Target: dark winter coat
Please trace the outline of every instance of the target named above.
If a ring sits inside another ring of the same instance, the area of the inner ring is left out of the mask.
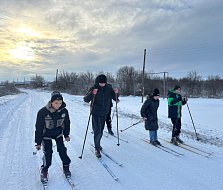
[[[169,90],[168,93],[168,117],[171,118],[180,118],[182,115],[181,111],[182,109],[182,105],[185,105],[186,104],[186,100],[181,98],[183,97],[182,96],[174,91],[175,90]]]
[[[49,102],[46,106],[39,110],[37,116],[36,123],[35,128],[36,126],[35,135],[35,144],[40,145],[43,139],[49,139],[54,138],[52,139],[58,138],[63,135],[64,135],[65,138],[69,136],[70,130],[70,122],[68,110],[64,107],[67,105],[63,102],[59,110],[56,110],[51,107],[51,102]]]
[[[159,100],[155,100],[153,97],[149,97],[144,103],[141,108],[141,117],[146,118],[145,123],[145,129],[150,131],[154,131],[158,130],[158,121],[157,112],[159,105]]]
[[[92,113],[93,115],[102,116],[106,116],[109,112],[111,105],[112,98],[114,100],[116,100],[116,96],[114,91],[111,85],[109,84],[107,84],[103,87],[102,88],[99,84],[95,84],[93,87],[92,86],[86,95],[85,94],[84,101],[87,102],[91,102]],[[97,94],[95,95],[94,102],[93,99],[94,95],[93,97],[92,90],[94,89],[98,89]]]

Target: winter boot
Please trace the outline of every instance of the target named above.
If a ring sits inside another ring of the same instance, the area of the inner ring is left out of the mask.
[[[95,150],[95,154],[97,158],[101,158],[100,148],[96,148]]]
[[[41,173],[40,178],[41,176],[41,182],[43,183],[47,183],[48,181],[48,170],[44,170],[42,166],[41,169]]]
[[[157,145],[156,141],[150,141],[150,145],[151,144],[155,146],[157,146]]]
[[[185,143],[178,137],[180,136],[176,136],[177,143],[178,142],[182,144]]]
[[[170,142],[175,145],[178,146],[178,143],[176,137],[172,137]]]
[[[108,133],[113,136],[114,134],[114,133],[111,128],[108,128]]]
[[[156,139],[155,143],[160,146],[161,146],[161,143],[157,140]]]
[[[71,173],[69,169],[69,165],[63,165],[63,170],[64,174],[67,178],[70,177],[71,177]]]

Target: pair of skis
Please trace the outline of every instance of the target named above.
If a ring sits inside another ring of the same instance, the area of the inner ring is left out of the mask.
[[[177,157],[182,156],[184,155],[170,148],[163,145],[152,145],[149,140],[148,140],[144,138],[140,140],[144,141],[146,143],[150,144],[150,145],[160,149],[161,150],[172,155]]]
[[[66,179],[70,186],[72,190],[76,189],[75,188],[75,185],[72,180],[71,177],[72,176],[65,176],[63,173],[64,178]],[[48,180],[45,180],[41,179],[41,184],[42,182],[43,188],[44,190],[48,190]],[[40,173],[40,179],[41,177],[41,171]],[[62,167],[61,168],[63,171]]]
[[[214,153],[212,152],[208,152],[194,146],[184,143],[178,143],[178,145],[174,145],[188,151],[201,156],[205,157],[210,158],[210,156]],[[161,139],[164,141],[168,143],[172,144],[171,142],[164,139]]]
[[[117,182],[118,178],[108,165],[106,163],[103,158],[104,157],[100,157],[102,158],[97,158],[102,165],[106,170],[111,177],[115,180],[116,180]],[[104,156],[106,157],[111,161],[118,166],[122,166],[124,164],[120,163],[108,154],[102,150],[101,149],[102,156]],[[90,149],[94,154],[94,147],[92,143]]]
[[[70,186],[72,190],[76,189],[75,188],[75,185],[72,179],[71,180],[71,176],[69,175],[66,176],[63,171],[63,170],[62,166],[58,163],[57,157],[55,161],[56,161],[56,162],[59,166],[61,170],[62,174],[62,175],[68,183]],[[38,169],[40,174],[41,182],[43,186],[43,188],[44,190],[48,190],[48,178],[47,180],[43,180],[41,176],[41,170]]]

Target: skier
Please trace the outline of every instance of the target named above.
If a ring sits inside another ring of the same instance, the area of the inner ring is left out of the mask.
[[[115,100],[118,96],[118,90],[117,88],[113,89],[111,85],[107,83],[107,77],[103,74],[97,76],[96,84],[92,87],[90,89],[86,95],[85,94],[84,101],[87,102],[91,102],[92,124],[94,135],[95,154],[98,158],[102,157],[100,152],[102,149],[100,143],[102,136],[106,118],[107,114],[109,113],[110,103],[112,99]]]
[[[108,131],[108,132],[110,135],[114,135],[114,132],[112,130],[111,115],[111,111],[113,106],[112,100],[111,100],[109,108],[109,111],[106,117],[106,123]],[[95,80],[95,84],[99,83],[98,82],[98,75]],[[111,86],[113,85],[106,83]],[[119,98],[118,101],[119,103]]]
[[[48,168],[50,167],[52,160],[52,138],[56,141],[57,146],[57,150],[62,161],[63,165],[63,172],[67,178],[71,176],[71,171],[70,173],[69,166],[71,161],[67,154],[67,150],[64,144],[63,139],[63,135],[66,141],[70,141],[69,132],[70,134],[70,123],[69,114],[62,96],[59,92],[53,92],[51,95],[51,99],[46,106],[39,110],[37,115],[36,124],[35,137],[36,149],[39,150],[41,149],[41,143],[42,145],[44,154],[43,159],[43,164],[41,167],[41,182],[47,182],[48,180],[47,175],[48,177]]]
[[[187,101],[187,97],[182,97],[180,93],[181,92],[181,88],[179,85],[175,85],[174,89],[168,91],[168,117],[170,118],[173,125],[172,136],[171,141],[174,145],[178,145],[178,143],[182,143],[184,142],[180,139],[181,127],[181,119],[182,113],[181,115],[182,105],[185,105]]]
[[[145,123],[145,129],[148,130],[149,130],[150,143],[155,146],[160,145],[162,144],[159,142],[157,137],[158,123],[157,111],[159,106],[159,102],[160,94],[158,89],[156,88],[153,93],[151,97],[150,94],[147,99],[144,103],[141,108],[141,117],[144,119]]]

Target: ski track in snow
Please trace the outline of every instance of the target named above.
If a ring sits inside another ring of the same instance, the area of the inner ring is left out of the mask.
[[[143,122],[123,132],[119,132],[121,138],[128,140],[128,143],[120,141],[120,146],[117,146],[117,139],[111,136],[106,137],[102,137],[102,146],[107,153],[124,165],[119,167],[104,156],[103,158],[107,164],[119,178],[118,182],[112,179],[112,178],[90,150],[90,143],[93,143],[92,129],[90,124],[85,148],[82,160],[77,157],[80,156],[89,115],[89,105],[83,102],[83,97],[63,94],[70,114],[71,124],[71,142],[64,142],[67,147],[69,155],[72,161],[71,166],[72,178],[78,190],[136,190],[134,189],[145,190],[153,189],[160,190],[168,189],[183,190],[222,190],[223,186],[222,176],[223,164],[223,152],[222,148],[185,138],[188,143],[209,152],[215,152],[210,158],[205,158],[169,144],[161,141],[164,145],[184,154],[183,156],[176,157],[167,153],[140,140],[147,137],[147,133],[144,129]],[[38,169],[41,164],[42,151],[39,151],[36,156],[31,153],[35,151],[34,142],[34,135],[36,116],[38,110],[47,104],[50,98],[50,93],[41,91],[24,90],[25,92],[15,96],[0,106],[0,142],[1,146],[0,163],[0,190],[37,190],[42,189]],[[54,149],[52,165],[49,170],[49,180],[48,187],[55,190],[68,189],[72,189],[64,177],[60,167],[61,162],[55,146]],[[119,125],[119,129],[123,129],[138,121],[136,117],[131,116],[135,110],[130,113],[119,105],[120,112]],[[171,134],[162,128],[158,131],[158,135],[164,139],[169,140]],[[116,116],[113,119],[113,130],[116,131]]]

